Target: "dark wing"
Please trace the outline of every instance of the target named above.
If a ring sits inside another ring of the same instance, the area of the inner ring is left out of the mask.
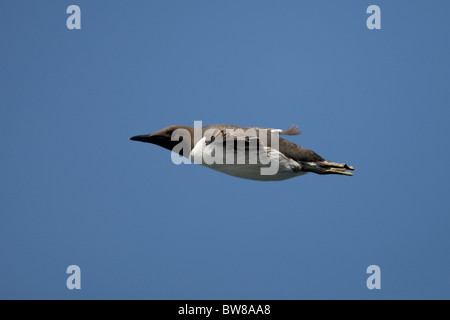
[[[299,146],[294,143],[279,137],[279,148],[278,150],[288,158],[290,158],[298,162],[322,162],[326,160],[320,156],[312,150]],[[271,138],[268,132],[267,134],[267,138],[265,141],[260,139],[258,131],[258,136],[250,136],[250,137],[243,135],[227,134],[223,131],[223,136],[224,146],[226,141],[231,139],[236,141],[241,140],[245,140],[245,147],[247,151],[250,145],[250,141],[257,144],[252,145],[257,147],[259,151],[259,148],[264,146],[264,142],[267,141],[267,147],[272,147]],[[282,134],[287,134],[291,135],[295,134],[299,134],[297,128],[292,127],[286,130],[292,130],[291,132]],[[235,149],[237,148],[237,144],[235,144]]]
[[[258,149],[262,144],[271,147],[270,131],[274,129],[255,127],[243,127],[231,125],[211,125],[204,127],[204,130],[211,128],[220,130],[225,144],[226,140],[232,139],[236,140],[244,140],[246,148],[247,150],[250,143],[249,137],[239,135],[235,136],[231,136],[226,133],[226,129],[243,129],[244,131],[248,129],[255,129],[258,135],[254,137],[250,137],[252,139],[257,137],[257,143]],[[326,161],[324,159],[313,151],[299,146],[289,141],[279,137],[279,151],[287,157],[299,162],[315,162]],[[301,133],[297,126],[292,126],[278,133],[281,135],[296,135]],[[265,139],[260,140],[260,135],[263,131],[266,135]]]
[[[301,147],[289,141],[279,137],[279,151],[287,157],[292,159],[298,162],[319,162],[326,160],[313,151],[306,148]]]
[[[257,134],[251,136],[247,135],[243,132],[233,132],[235,131],[228,132],[224,129],[216,131],[215,135],[212,136],[206,143],[207,145],[215,141],[222,141],[224,148],[229,145],[234,147],[234,150],[238,150],[238,148],[243,148],[248,151],[251,147],[258,149],[264,146],[260,142]]]

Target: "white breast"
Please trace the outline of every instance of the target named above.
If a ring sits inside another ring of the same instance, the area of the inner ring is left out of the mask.
[[[253,159],[257,159],[256,154],[256,150],[251,149],[246,152],[242,149],[234,150],[235,149],[228,150],[223,147],[223,142],[206,144],[206,138],[201,138],[196,144],[192,150],[190,156],[191,161],[232,176],[251,180],[270,181],[277,181],[292,178],[306,173],[301,170],[301,165],[295,161],[288,158],[278,151],[265,147],[264,150],[270,160],[270,164],[264,164],[257,160],[255,164],[250,163],[250,156],[253,152]],[[272,167],[273,170],[269,170],[274,174],[262,174],[261,169]],[[275,165],[278,159],[278,171]],[[230,164],[230,159],[235,159]]]

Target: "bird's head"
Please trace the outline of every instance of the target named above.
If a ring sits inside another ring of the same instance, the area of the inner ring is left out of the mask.
[[[177,125],[172,125],[153,133],[141,135],[134,136],[130,138],[130,140],[151,143],[162,147],[172,151],[174,147],[182,141],[189,144],[191,147],[193,143],[193,129],[192,127]]]

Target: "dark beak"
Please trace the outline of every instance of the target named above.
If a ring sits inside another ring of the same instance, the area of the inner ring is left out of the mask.
[[[171,138],[166,136],[155,133],[151,133],[153,134],[140,135],[131,137],[129,140],[144,142],[154,144],[160,146],[169,150],[171,150],[180,142],[178,141],[172,141]]]
[[[149,134],[145,134],[147,135],[139,135],[131,137],[129,140],[145,142],[152,143],[153,141]]]

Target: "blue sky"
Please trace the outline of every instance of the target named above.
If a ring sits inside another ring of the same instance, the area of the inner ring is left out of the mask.
[[[0,216],[0,299],[450,299],[450,204],[447,183],[450,177],[446,164],[450,155],[448,144],[450,50],[449,1],[192,1],[3,1],[0,5],[0,139],[1,143]],[[196,119],[206,124],[218,123],[283,128],[296,123],[304,133],[289,140],[311,149],[330,160],[349,163],[357,168],[353,177],[309,175],[281,182],[244,181],[195,165],[174,166],[166,149],[127,140],[131,136],[156,131],[170,124],[192,125]],[[81,7],[81,30],[66,29],[66,8],[73,3]],[[366,8],[373,3],[381,7],[381,30],[366,29]],[[381,267],[381,290],[366,289],[366,267],[374,264]],[[70,265],[81,266],[81,290],[66,289],[66,269]]]

